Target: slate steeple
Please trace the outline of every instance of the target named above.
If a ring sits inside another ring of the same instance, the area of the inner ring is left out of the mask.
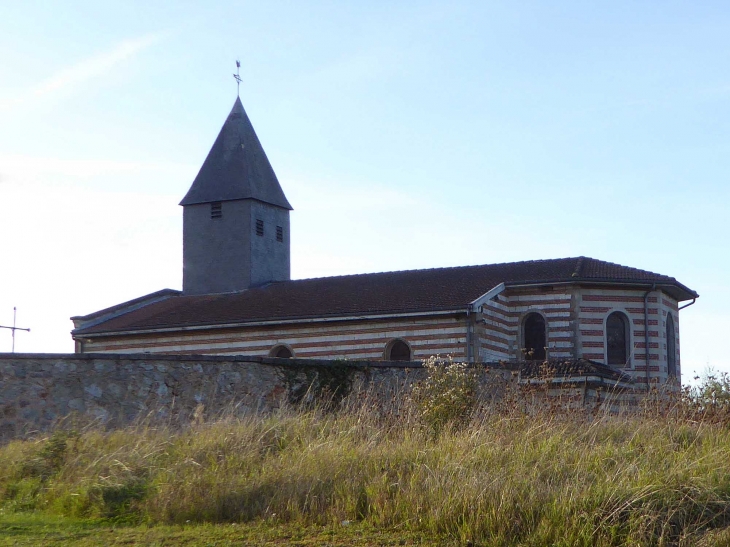
[[[239,291],[270,282],[290,280],[289,212],[292,208],[287,199],[239,98],[237,98],[197,176],[180,204],[183,208],[183,292],[187,294],[206,294]]]
[[[282,189],[271,165],[238,96],[233,107],[199,172],[188,192],[179,204],[183,206],[195,204],[245,199],[253,199],[289,210],[292,209]]]

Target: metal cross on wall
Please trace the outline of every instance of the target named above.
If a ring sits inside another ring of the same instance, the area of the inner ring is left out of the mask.
[[[13,325],[12,327],[0,325],[0,328],[10,329],[12,333],[12,351],[14,354],[15,338],[15,333],[17,330],[30,332],[30,328],[24,328],[16,327],[16,306],[13,309]]]

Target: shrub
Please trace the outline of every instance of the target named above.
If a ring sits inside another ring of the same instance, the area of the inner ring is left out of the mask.
[[[463,363],[454,363],[450,357],[448,361],[441,360],[436,357],[431,357],[423,363],[428,375],[425,380],[414,386],[412,396],[421,421],[437,435],[446,427],[460,428],[468,422],[477,404],[477,397],[476,393],[477,381],[475,371]]]
[[[721,409],[730,409],[730,375],[726,372],[715,372],[711,370],[705,374],[701,384],[698,387],[694,388],[692,392],[696,402],[704,408]]]
[[[24,478],[39,477],[43,482],[47,480],[61,469],[66,459],[68,450],[68,444],[70,440],[75,440],[79,435],[60,430],[56,430],[51,437],[43,441],[37,454],[24,463],[20,471],[20,478]]]

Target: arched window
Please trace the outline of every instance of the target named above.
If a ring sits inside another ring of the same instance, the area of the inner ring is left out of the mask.
[[[524,358],[527,360],[545,360],[546,334],[545,321],[542,315],[538,313],[531,313],[526,316],[523,326],[523,334],[525,354]]]
[[[271,357],[282,358],[292,358],[293,356],[292,352],[287,346],[283,345],[277,345],[271,350],[270,355]]]
[[[627,318],[622,312],[613,312],[608,317],[606,323],[607,364],[624,366],[628,364],[628,343],[630,338],[629,331],[629,323]]]
[[[671,378],[676,378],[677,374],[676,365],[676,335],[674,321],[670,312],[667,315],[666,327],[667,349],[667,366],[668,376]]]
[[[386,360],[395,361],[411,361],[411,350],[407,343],[399,339],[390,342],[386,349]]]

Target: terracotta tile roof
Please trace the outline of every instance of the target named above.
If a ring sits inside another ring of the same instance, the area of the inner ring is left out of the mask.
[[[85,317],[90,319],[97,318],[93,324],[75,330],[73,334],[82,334],[252,322],[331,317],[465,310],[469,303],[503,282],[506,286],[563,282],[596,282],[641,284],[658,283],[681,300],[695,298],[697,294],[671,277],[585,257],[557,259],[458,267],[376,273],[278,282],[236,293],[185,296],[180,293],[98,323],[99,312]]]
[[[547,361],[527,361],[507,362],[506,366],[519,370],[521,380],[540,380],[562,378],[575,378],[587,376],[596,376],[602,378],[632,383],[634,381],[631,376],[616,368],[606,364],[581,358],[582,359],[551,359]]]

